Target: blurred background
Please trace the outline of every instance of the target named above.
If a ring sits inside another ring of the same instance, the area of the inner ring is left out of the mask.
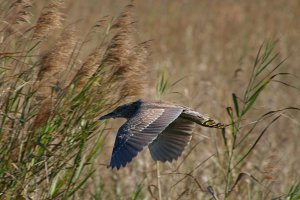
[[[280,53],[280,59],[288,58],[284,63],[281,71],[288,72],[299,76],[300,50],[300,6],[299,1],[290,0],[260,1],[209,1],[187,0],[183,1],[135,1],[136,26],[140,40],[151,40],[150,46],[151,54],[148,66],[150,71],[149,78],[150,87],[145,97],[152,98],[155,94],[155,86],[158,80],[158,74],[162,71],[166,72],[170,83],[178,82],[165,93],[162,99],[189,106],[200,112],[205,113],[222,121],[228,122],[226,107],[232,106],[231,93],[241,95],[245,88],[259,47],[268,40],[278,40],[276,51]],[[289,113],[277,123],[260,142],[252,156],[244,172],[249,173],[265,183],[270,190],[260,187],[261,195],[248,199],[270,199],[285,192],[291,183],[299,181],[299,175],[300,161],[298,157],[300,150],[298,142],[300,137],[299,113]],[[155,171],[150,173],[155,164],[149,157],[149,152],[143,152],[125,169],[115,172],[99,169],[99,174],[106,173],[110,176],[115,176],[116,183],[114,187],[127,188],[116,192],[123,194],[145,178],[144,185],[156,184],[156,180],[148,177],[155,176]],[[293,105],[300,107],[299,91],[275,83],[268,87],[247,119],[251,122],[260,113]],[[216,152],[216,144],[221,138],[217,131],[203,128],[195,131],[192,143],[184,153],[190,152],[191,148],[198,144],[184,161],[183,167],[184,171],[194,168],[197,164]],[[162,177],[163,197],[171,199],[185,199],[196,198],[199,193],[197,186],[191,179],[171,188],[179,179],[179,175],[168,175]],[[224,183],[217,181],[222,175],[215,171],[220,170],[217,162],[213,158],[194,172],[195,176],[204,187],[210,185],[219,188]],[[86,6],[89,11],[85,18],[91,18],[91,13],[98,15],[117,13],[122,9],[124,2],[118,1],[95,1],[89,5],[78,4],[84,17],[82,8]],[[176,162],[164,164],[165,173],[174,171],[182,161],[182,157]],[[287,78],[287,82],[292,83],[299,88],[300,84],[299,78]],[[246,194],[237,192],[233,200],[239,196],[242,200]],[[240,189],[245,191],[249,184],[242,183]],[[185,191],[186,186],[190,190],[181,196],[181,192]],[[109,158],[112,146],[107,146]],[[144,187],[145,197],[149,195]],[[111,134],[111,141],[115,134]],[[117,131],[117,125],[113,132]],[[262,195],[270,192],[270,195]],[[109,161],[104,159],[104,163]]]
[[[274,54],[279,53],[270,65],[275,66],[286,59],[276,73],[288,73],[295,76],[281,76],[266,87],[241,123],[246,130],[265,113],[289,107],[300,107],[300,73],[300,0],[254,0],[250,1],[228,0],[223,1],[213,0],[184,0],[180,1],[168,0],[157,0],[155,1],[134,1],[133,12],[136,32],[134,36],[137,41],[148,41],[147,73],[142,74],[147,81],[144,93],[129,98],[124,101],[141,98],[169,101],[190,107],[219,121],[229,124],[231,120],[226,111],[226,107],[234,107],[231,93],[235,93],[241,100],[248,84],[257,54],[261,46],[271,41],[275,41]],[[231,193],[226,197],[224,190],[226,184],[226,150],[221,131],[202,127],[196,128],[191,143],[178,160],[171,163],[160,164],[162,199],[263,199],[282,198],[297,186],[299,193],[300,167],[300,148],[299,144],[300,134],[299,111],[290,110],[276,113],[282,117],[268,128],[244,163],[232,171],[230,185],[234,186]],[[142,152],[125,168],[113,171],[105,166],[109,163],[114,141],[118,128],[124,121],[120,120],[110,120],[105,131],[107,135],[101,151],[95,160],[95,172],[76,193],[74,198],[83,199],[158,199],[157,176],[157,165],[151,158],[148,150]],[[112,0],[90,0],[86,1],[74,0],[66,0],[64,11],[67,24],[76,24],[76,32],[80,35],[86,34],[89,29],[105,16],[112,20],[117,18],[130,1]],[[269,121],[259,123],[247,141],[235,153],[237,161],[242,156],[271,122]],[[35,21],[48,1],[36,1],[33,6],[32,15]],[[166,82],[166,88],[161,96],[157,95],[158,86],[160,81]],[[93,45],[85,47],[87,52]],[[225,134],[231,134],[229,127]],[[273,69],[266,69],[267,74]],[[228,139],[230,147],[232,141]]]

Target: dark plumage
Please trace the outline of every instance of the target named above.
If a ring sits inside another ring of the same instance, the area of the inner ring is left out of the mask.
[[[178,158],[182,153],[184,149],[189,142],[192,136],[192,131],[196,123],[203,126],[214,128],[225,128],[224,124],[216,122],[208,117],[190,109],[190,108],[169,103],[138,100],[134,102],[117,107],[113,112],[99,118],[101,120],[111,118],[126,118],[127,122],[120,127],[116,137],[111,159],[110,166],[118,169],[122,166],[124,167],[128,163],[146,146],[148,146],[153,159],[165,162],[166,161],[171,161]]]

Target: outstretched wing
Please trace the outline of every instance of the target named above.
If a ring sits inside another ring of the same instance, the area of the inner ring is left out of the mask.
[[[195,111],[189,110],[183,110],[182,114],[179,116],[181,117],[192,121],[202,126],[213,128],[216,128],[221,129],[226,127],[226,125],[222,123],[216,121],[210,118],[209,117],[199,113]]]
[[[149,146],[149,148],[152,158],[155,160],[164,161],[162,162],[176,160],[182,153],[185,148],[190,141],[192,136],[192,132],[195,125],[195,123],[189,120],[179,117],[173,122],[160,134],[158,136]]]
[[[122,166],[124,167],[128,163],[146,146],[154,140],[158,135],[160,133],[181,114],[183,108],[171,107],[167,107],[165,108],[140,108],[136,115],[128,120],[125,124],[121,126],[117,134],[113,150],[112,155],[110,166],[118,169]]]

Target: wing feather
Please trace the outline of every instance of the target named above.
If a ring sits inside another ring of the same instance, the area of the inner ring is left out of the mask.
[[[124,167],[128,163],[146,146],[150,144],[158,135],[182,113],[183,108],[173,107],[166,107],[164,108],[144,108],[140,109],[135,116],[131,118],[124,124],[120,128],[117,134],[113,150],[112,155],[110,166],[118,169],[122,166]]]
[[[194,127],[194,122],[179,117],[166,128],[149,146],[150,153],[154,160],[157,160],[165,162],[166,161],[171,161],[178,158],[182,153],[185,148],[189,142],[192,136],[192,131]]]

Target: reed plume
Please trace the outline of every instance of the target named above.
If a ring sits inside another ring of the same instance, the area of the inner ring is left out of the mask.
[[[275,174],[277,170],[277,168],[276,164],[278,163],[278,159],[276,154],[273,154],[269,156],[263,164],[262,169],[263,178],[264,180],[275,181],[276,179]]]
[[[75,91],[76,93],[80,91],[92,76],[97,70],[101,63],[103,55],[103,50],[100,48],[96,48],[94,51],[89,54],[74,77],[73,81],[72,82],[76,84],[76,89]]]
[[[121,96],[125,97],[128,96],[139,96],[144,94],[146,86],[147,86],[147,78],[146,80],[148,70],[147,66],[148,48],[148,44],[149,43],[146,42],[139,44],[133,49],[133,52],[128,61],[128,66],[126,67],[130,70],[128,72],[123,74],[123,79],[124,83],[122,86],[121,92]]]
[[[61,29],[63,26],[64,16],[61,10],[64,6],[63,1],[59,0],[51,0],[48,5],[45,6],[42,11],[36,24],[33,36],[34,38],[39,39],[43,38],[47,36],[53,31]]]
[[[147,54],[146,47],[146,43],[138,44],[134,37],[136,33],[134,26],[134,22],[132,14],[133,5],[128,5],[118,18],[116,22],[113,27],[118,29],[116,35],[112,38],[111,42],[106,51],[103,61],[104,65],[110,65],[113,69],[113,77],[120,80],[121,84],[120,90],[120,94],[121,98],[128,96],[136,96],[142,94],[145,86],[145,82],[144,78],[147,72],[146,62]]]
[[[65,30],[60,37],[56,45],[51,49],[43,57],[41,61],[41,67],[38,73],[37,79],[38,83],[37,84],[36,99],[36,103],[41,104],[40,112],[44,112],[48,113],[51,106],[49,106],[50,102],[54,103],[59,91],[61,91],[66,85],[66,80],[63,79],[64,75],[66,72],[68,65],[75,47],[75,36],[72,27]],[[43,121],[39,120],[35,121],[34,127],[38,127],[48,120],[45,116]],[[52,98],[54,100],[48,100],[48,98]],[[39,116],[40,114],[36,115]]]
[[[29,0],[18,0],[11,4],[10,9],[12,19],[12,24],[17,25],[17,24],[26,23],[30,23],[30,20],[32,15],[29,9],[32,8],[32,2]]]
[[[0,16],[4,18],[1,22],[0,28],[1,30],[0,34],[3,33],[3,35],[0,42],[2,43],[4,41],[9,37],[10,37],[15,34],[19,36],[24,34],[25,30],[27,30],[29,26],[28,26],[31,22],[32,15],[31,10],[32,6],[32,2],[29,0],[17,0],[10,4],[9,0],[8,2],[7,0],[8,4],[5,9],[2,9],[1,14]],[[4,1],[1,3],[5,5]]]

